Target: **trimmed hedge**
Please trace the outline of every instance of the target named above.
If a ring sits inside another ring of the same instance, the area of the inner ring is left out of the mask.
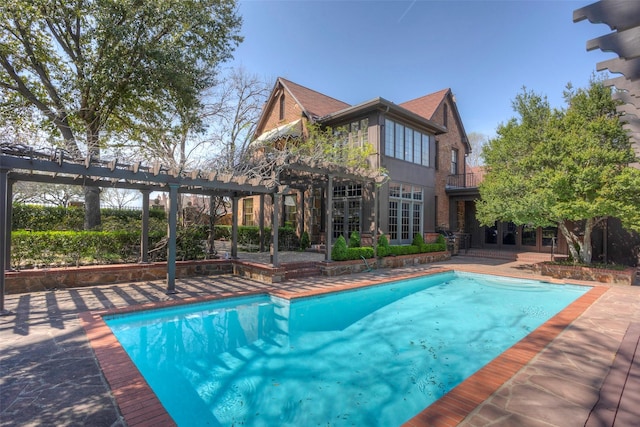
[[[331,259],[335,261],[356,260],[362,257],[367,258],[374,258],[374,251],[372,247],[347,247],[345,238],[341,235],[335,242],[331,252]]]
[[[140,233],[120,232],[85,231],[78,232],[74,231],[14,231],[12,235],[11,261],[14,268],[19,269],[27,265],[46,267],[53,265],[76,265],[97,263],[101,264],[128,261],[139,256]],[[150,240],[158,240],[159,236],[150,236]]]
[[[442,235],[439,236],[435,243],[428,244],[424,243],[422,236],[415,234],[412,245],[389,245],[386,236],[381,235],[378,240],[378,257],[408,255],[422,253],[446,251],[446,244]]]
[[[54,231],[71,230],[82,231],[84,222],[84,210],[80,207],[73,206],[67,207],[33,205],[18,203],[12,204],[12,230],[17,230]],[[142,220],[142,210],[137,210],[102,208],[101,213],[103,223],[113,222],[124,223]],[[155,219],[166,222],[166,216],[165,211],[151,208],[149,212],[150,219]]]

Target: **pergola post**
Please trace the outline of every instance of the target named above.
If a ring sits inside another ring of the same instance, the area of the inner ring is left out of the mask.
[[[177,227],[177,216],[178,192],[179,184],[171,183],[169,186],[169,201],[170,205],[169,214],[169,238],[168,245],[167,268],[167,294],[173,294],[177,293],[175,289],[176,269],[176,249]]]
[[[265,252],[265,234],[264,230],[265,224],[265,212],[264,214],[265,206],[265,195],[260,193],[259,200],[259,227],[260,237],[259,235],[260,243],[260,252]]]
[[[5,225],[7,224],[8,211],[7,207],[8,203],[8,169],[0,169],[0,224],[3,224],[0,228],[0,315],[5,315],[10,313],[5,308],[5,272],[6,268],[5,264],[7,247],[6,246],[7,239],[6,234],[10,232]]]
[[[140,190],[142,197],[142,221],[141,228],[140,255],[140,263],[148,263],[148,246],[149,224],[149,212],[150,206],[149,201],[150,191],[146,189]]]
[[[278,254],[279,225],[280,222],[279,213],[280,208],[279,205],[279,194],[274,192],[273,197],[273,215],[272,228],[273,238],[271,250],[271,259],[273,267],[279,267]]]
[[[232,198],[232,241],[231,254],[231,258],[235,259],[237,258],[238,234],[238,204],[239,198],[235,193]]]
[[[11,246],[12,214],[13,188],[14,180],[8,178],[6,192],[6,222],[5,251],[5,265],[4,269],[7,271],[11,270]]]
[[[305,230],[305,208],[306,210],[305,203],[305,193],[304,189],[299,191],[300,199],[301,214],[300,216],[301,220],[297,228],[298,228],[299,236],[302,237],[302,234]]]
[[[332,226],[333,218],[332,220],[333,199],[333,177],[330,173],[327,177],[326,197],[327,203],[325,207],[326,211],[326,227],[325,250],[325,261],[329,262],[331,259],[332,233],[333,233]]]
[[[215,217],[216,213],[215,200],[215,196],[210,194],[209,201],[209,230],[210,228],[209,239],[208,258],[212,258],[215,254]]]
[[[372,192],[374,209],[374,219],[373,223],[374,227],[372,234],[372,243],[374,250],[374,256],[377,260],[377,233],[379,226],[378,218],[379,214],[379,206],[378,201],[379,189],[376,182],[372,182],[373,190]]]

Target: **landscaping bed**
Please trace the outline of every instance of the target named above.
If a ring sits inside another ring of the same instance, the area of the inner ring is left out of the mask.
[[[545,276],[549,276],[558,279],[568,279],[590,281],[595,281],[603,283],[614,284],[633,285],[637,269],[630,267],[618,270],[605,268],[588,267],[577,265],[565,265],[548,262],[534,264],[533,268],[534,272]]]

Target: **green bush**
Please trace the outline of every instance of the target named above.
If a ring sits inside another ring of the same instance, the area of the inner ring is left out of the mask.
[[[202,259],[205,257],[206,249],[206,243],[208,232],[208,226],[197,225],[192,225],[187,227],[182,227],[177,230],[176,247],[176,255],[177,259],[186,260],[193,260]]]
[[[424,240],[421,234],[417,233],[416,235],[415,233],[412,243],[413,247],[414,246],[420,247],[425,244]]]
[[[428,244],[424,243],[424,240],[420,234],[416,234],[411,245],[389,245],[386,236],[382,235],[378,238],[378,244],[377,253],[379,257],[408,255],[422,253],[445,251],[446,246],[443,235],[440,235],[435,243]]]
[[[66,207],[33,205],[20,203],[14,203],[12,206],[12,230],[32,230],[36,231],[71,230],[82,231],[84,222],[84,212],[83,208],[75,206]],[[137,223],[139,229],[142,216],[142,210],[123,209],[101,208],[101,216],[104,230],[105,224],[118,224]],[[166,223],[166,215],[163,210],[151,208],[149,212],[149,218]]]
[[[308,232],[304,231],[301,236],[300,241],[300,250],[303,251],[310,247],[311,246],[310,239]]]
[[[346,257],[347,260],[351,260],[360,259],[363,257],[367,259],[374,257],[374,251],[372,247],[356,247],[352,248],[347,248]]]
[[[380,257],[384,257],[388,255],[389,243],[387,237],[384,235],[380,235],[378,238],[377,255]]]
[[[357,231],[353,231],[350,236],[349,244],[349,248],[357,248],[361,246],[361,239],[360,235]]]
[[[139,249],[140,233],[120,232],[88,231],[77,232],[73,231],[13,231],[12,236],[11,261],[14,268],[19,269],[26,266],[48,267],[52,265],[74,265],[119,262],[127,261],[131,258],[137,259]]]
[[[331,252],[331,259],[335,261],[342,261],[347,259],[347,248],[346,241],[342,235],[336,241],[333,246]]]

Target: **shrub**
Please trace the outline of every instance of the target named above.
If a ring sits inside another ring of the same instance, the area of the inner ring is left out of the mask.
[[[412,243],[413,247],[414,246],[420,247],[425,244],[424,240],[421,234],[417,233],[416,235],[415,233]]]
[[[384,257],[388,255],[389,254],[388,250],[389,246],[388,238],[384,235],[380,235],[378,239],[377,255],[380,257]]]
[[[342,261],[347,259],[347,248],[346,241],[343,236],[340,236],[333,245],[331,253],[331,259],[335,261]]]
[[[122,232],[87,231],[78,232],[72,231],[13,231],[12,236],[12,249],[11,253],[12,263],[16,269],[29,265],[47,267],[53,264],[79,265],[89,263],[98,263],[121,262],[130,258],[137,259],[139,248],[140,233]]]
[[[349,241],[349,248],[357,248],[361,246],[361,239],[360,235],[357,231],[353,231],[350,236]]]
[[[300,250],[303,251],[310,247],[311,246],[310,242],[310,238],[308,232],[304,231],[301,236],[300,241]]]
[[[352,248],[347,248],[346,257],[347,260],[354,260],[362,258],[360,257],[369,258],[373,258],[374,252],[372,247],[356,247]]]

